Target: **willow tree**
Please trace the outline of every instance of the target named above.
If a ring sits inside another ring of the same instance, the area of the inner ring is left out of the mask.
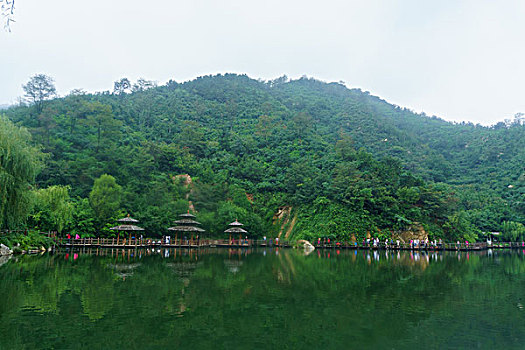
[[[32,198],[30,191],[35,178],[43,164],[42,160],[43,156],[39,149],[31,145],[31,137],[29,133],[26,129],[17,127],[4,116],[0,116],[0,228],[13,228],[18,226],[25,221],[31,208]]]
[[[30,216],[30,224],[33,223],[34,225],[42,230],[56,230],[60,233],[71,221],[74,207],[70,200],[69,191],[69,186],[63,186],[55,185],[44,189],[40,189],[34,192],[34,206],[32,214]]]

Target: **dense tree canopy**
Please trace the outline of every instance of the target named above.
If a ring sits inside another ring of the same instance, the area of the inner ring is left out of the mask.
[[[383,235],[420,222],[433,237],[452,239],[477,236],[483,231],[508,231],[508,237],[523,237],[520,231],[525,219],[525,127],[521,119],[489,127],[467,123],[455,124],[400,108],[360,90],[304,78],[290,82],[287,78],[264,82],[233,74],[202,77],[182,84],[172,81],[161,87],[142,79],[134,84],[125,78],[117,82],[113,93],[90,94],[75,92],[65,97],[47,102],[36,122],[31,107],[20,106],[6,111],[10,119],[27,127],[50,156],[36,182],[42,188],[55,185],[69,186],[76,209],[69,229],[97,235],[94,222],[111,218],[97,214],[95,201],[85,202],[99,177],[109,174],[121,185],[122,201],[114,208],[138,218],[150,234],[163,234],[179,212],[194,207],[208,234],[221,237],[226,224],[235,217],[244,220],[247,230],[256,236],[271,236],[290,229],[291,237],[352,237],[366,234]],[[279,221],[273,215],[282,207],[291,207],[290,220]],[[88,218],[91,210],[97,219],[90,225]],[[188,173],[190,181],[180,181]]]

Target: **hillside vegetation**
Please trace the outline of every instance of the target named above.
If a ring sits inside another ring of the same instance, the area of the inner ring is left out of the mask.
[[[354,235],[361,240],[368,232],[377,236],[388,236],[392,230],[401,230],[414,223],[421,223],[431,236],[448,240],[475,239],[483,231],[502,231],[507,239],[525,239],[525,127],[521,119],[488,127],[470,124],[454,124],[392,105],[366,92],[305,78],[289,81],[285,77],[266,82],[254,80],[246,76],[229,74],[203,77],[181,84],[171,81],[163,87],[141,80],[131,90],[124,80],[115,83],[115,91],[93,94],[76,91],[65,97],[49,100],[39,107],[36,103],[10,108],[4,112],[14,124],[28,129],[44,154],[45,166],[36,178],[35,201],[25,225],[93,235],[112,235],[107,229],[119,216],[129,213],[140,221],[150,235],[164,235],[178,213],[188,210],[188,200],[192,203],[209,236],[220,237],[229,222],[239,219],[254,236],[274,236],[283,228],[273,220],[279,207],[289,207],[296,220],[291,237],[298,238],[332,237],[345,240]],[[58,198],[69,205],[52,211],[48,197]],[[191,175],[191,185],[183,184],[181,174]],[[64,222],[56,223],[55,215],[65,217]]]

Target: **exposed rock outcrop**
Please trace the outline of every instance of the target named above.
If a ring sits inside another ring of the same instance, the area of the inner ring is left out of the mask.
[[[426,232],[421,224],[415,222],[406,229],[401,231],[395,231],[393,235],[394,236],[394,240],[399,239],[402,243],[407,243],[411,240],[415,240],[417,239],[421,241],[428,238],[428,233]]]
[[[172,179],[174,182],[179,181],[183,186],[188,188],[190,189],[184,198],[189,201],[188,202],[189,210],[194,213],[196,212],[193,204],[191,200],[189,200],[190,194],[193,194],[193,184],[191,176],[188,174],[182,174],[178,175],[172,176]]]
[[[297,215],[291,217],[292,207],[288,206],[284,206],[279,208],[277,212],[274,214],[273,221],[274,226],[279,223],[281,224],[280,230],[278,236],[280,239],[284,231],[285,235],[285,239],[289,239],[294,228],[297,219]],[[286,231],[284,230],[287,225]]]
[[[304,240],[298,240],[297,243],[299,247],[302,247],[306,249],[313,250],[316,248],[308,241]]]

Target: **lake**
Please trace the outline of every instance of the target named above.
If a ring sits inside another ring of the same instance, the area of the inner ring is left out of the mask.
[[[433,253],[337,250],[316,250],[307,256],[301,250],[279,249],[207,249],[195,250],[121,250],[61,251],[40,256],[16,256],[0,265],[0,349],[326,349],[501,348],[523,348],[525,343],[525,251],[443,252]]]

